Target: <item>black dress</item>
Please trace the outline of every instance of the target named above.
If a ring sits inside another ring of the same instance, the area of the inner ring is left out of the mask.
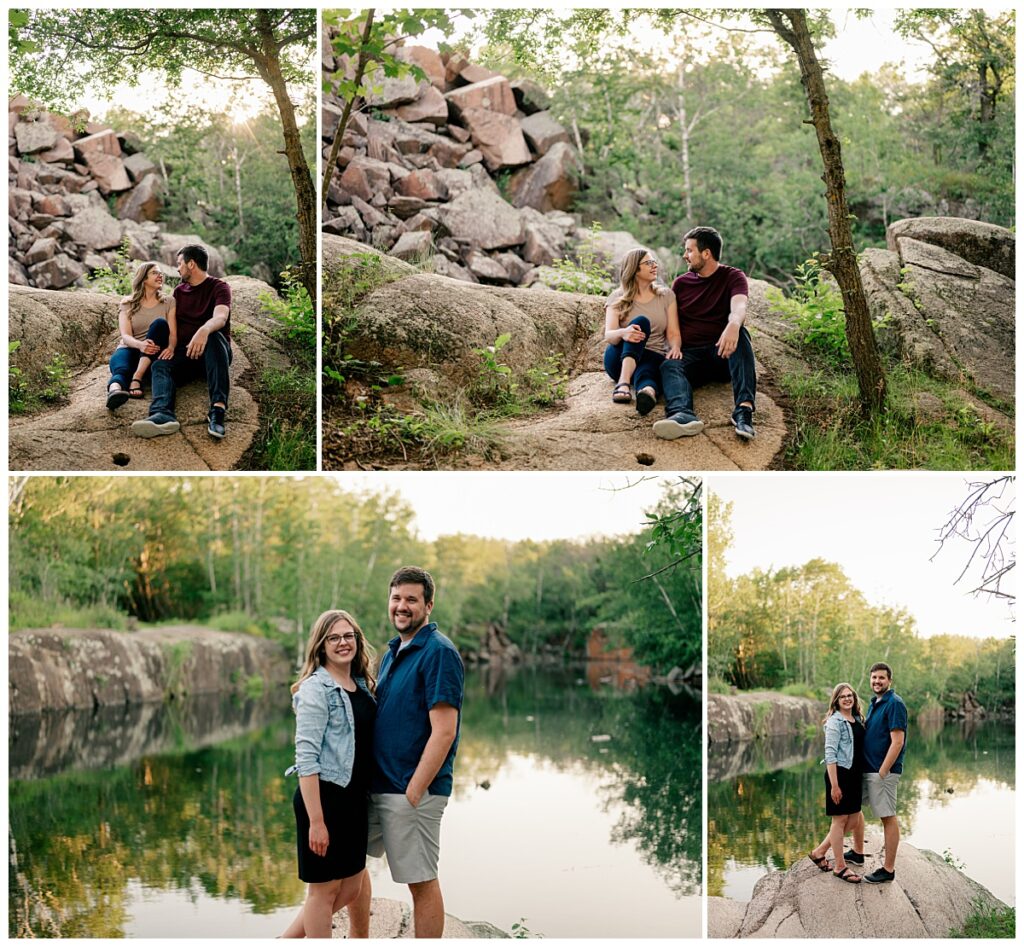
[[[842,798],[838,805],[833,802],[831,796],[831,785],[828,770],[824,773],[825,793],[825,807],[826,815],[848,815],[860,812],[862,807],[862,796],[863,750],[865,729],[861,721],[855,720],[852,724],[854,740],[853,757],[853,764],[848,770],[837,764],[837,771],[839,786],[842,792]]]
[[[359,873],[365,866],[368,831],[368,792],[372,766],[373,731],[376,714],[375,702],[358,686],[355,692],[346,692],[351,702],[355,726],[355,755],[352,775],[348,785],[344,787],[319,779],[320,800],[329,839],[326,856],[318,856],[308,847],[310,822],[301,793],[297,787],[293,800],[297,831],[298,875],[305,883],[323,883],[349,877]]]

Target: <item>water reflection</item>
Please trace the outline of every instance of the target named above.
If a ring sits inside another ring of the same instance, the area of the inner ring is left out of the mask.
[[[173,708],[132,708],[112,713],[11,718],[11,853],[9,931],[12,936],[111,937],[160,931],[145,914],[187,893],[191,901],[245,906],[247,931],[263,916],[263,937],[280,932],[280,912],[300,903],[305,892],[294,870],[294,823],[289,799],[295,785],[281,775],[292,759],[292,720],[285,706],[196,701]],[[452,834],[471,824],[472,833],[444,851],[446,873],[461,880],[455,901],[469,919],[485,918],[506,926],[528,914],[536,879],[527,874],[522,892],[504,892],[503,916],[496,917],[494,876],[479,869],[488,826],[514,829],[511,843],[552,870],[544,897],[582,929],[532,930],[552,936],[609,936],[609,922],[595,906],[595,894],[620,887],[650,907],[649,926],[664,936],[698,936],[697,911],[679,906],[697,893],[700,879],[700,706],[656,688],[621,694],[607,687],[590,688],[581,672],[526,671],[469,674],[455,798],[450,809]],[[574,829],[571,813],[588,813],[585,839],[553,846],[548,809]],[[238,936],[237,926],[216,919],[233,915],[222,908],[211,912],[208,936]],[[573,905],[580,891],[563,880],[584,871],[594,871],[583,905]],[[621,918],[624,933],[643,933],[644,921],[631,911]],[[585,842],[601,852],[589,866],[576,863]],[[525,819],[514,807],[526,797],[535,801]],[[560,793],[556,802],[535,791],[541,784]],[[502,861],[502,849],[493,847],[486,858]]]
[[[914,727],[899,790],[899,811],[904,840],[941,853],[948,847],[967,867],[967,873],[1010,904],[1013,900],[1013,814],[1015,739],[1012,724],[967,722],[939,727]],[[782,744],[753,748],[734,745],[712,745],[709,754],[708,821],[708,894],[747,899],[754,882],[765,870],[787,868],[824,834],[822,767],[818,745],[810,745],[804,762],[799,761],[799,747]],[[984,800],[989,812],[979,821],[979,801]],[[942,819],[942,834],[932,831],[936,816]],[[1001,867],[996,873],[985,871],[985,861]],[[771,759],[779,760],[778,768],[771,767]]]

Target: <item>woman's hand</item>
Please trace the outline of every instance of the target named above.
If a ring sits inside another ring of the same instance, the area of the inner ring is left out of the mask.
[[[309,833],[309,847],[312,852],[321,857],[325,856],[329,842],[329,836],[326,826],[322,821],[318,823],[311,823]]]
[[[833,785],[831,789],[831,798],[834,804],[839,805],[842,799],[842,791],[838,785]]]
[[[622,330],[623,334],[622,336],[623,340],[635,343],[638,343],[644,341],[645,337],[643,330],[637,325],[631,325]]]
[[[146,339],[141,346],[140,350],[144,355],[151,356],[156,354],[160,351],[160,347],[151,339]]]

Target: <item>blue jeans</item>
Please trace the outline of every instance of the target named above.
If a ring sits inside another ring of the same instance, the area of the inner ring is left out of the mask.
[[[217,402],[227,407],[229,388],[229,367],[233,358],[230,344],[223,332],[217,331],[210,334],[203,355],[195,360],[186,355],[187,344],[178,345],[171,360],[154,361],[152,372],[152,394],[149,411],[149,417],[160,415],[169,420],[175,418],[174,409],[176,390],[178,386],[200,378],[205,379],[208,387],[211,406]]]
[[[693,389],[712,382],[731,381],[735,406],[747,401],[753,407],[755,403],[756,383],[755,360],[747,328],[741,327],[736,350],[728,359],[721,358],[717,353],[715,344],[683,349],[681,360],[665,360],[661,366],[661,373],[666,405],[665,409],[667,418],[682,413],[693,414]]]
[[[640,326],[644,334],[644,340],[640,342],[621,341],[614,344],[609,344],[604,353],[604,367],[606,372],[614,381],[619,382],[623,358],[631,357],[636,361],[636,367],[632,382],[636,391],[648,387],[652,388],[657,396],[662,390],[661,376],[659,370],[664,358],[662,354],[646,351],[646,343],[651,331],[649,319],[644,316],[638,316],[628,324]]]
[[[109,363],[110,376],[107,387],[116,382],[124,391],[129,388],[131,378],[134,374],[143,353],[137,349],[124,347],[120,347],[114,351]],[[146,339],[154,341],[162,352],[169,342],[169,326],[166,320],[161,317],[153,320],[147,332]],[[159,352],[147,357],[154,359],[158,356]]]

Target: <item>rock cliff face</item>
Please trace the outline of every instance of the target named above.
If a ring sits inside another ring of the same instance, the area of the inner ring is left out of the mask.
[[[271,286],[246,276],[227,277],[232,290],[232,338],[231,391],[228,415],[228,437],[216,442],[205,433],[209,396],[202,381],[186,385],[178,392],[176,411],[182,426],[180,433],[151,440],[134,437],[130,431],[131,422],[148,414],[150,377],[145,378],[147,398],[129,402],[113,413],[104,407],[108,360],[116,345],[119,297],[87,292],[59,292],[15,286],[10,287],[9,340],[21,343],[9,359],[32,391],[46,384],[45,370],[59,355],[70,374],[68,403],[34,414],[9,419],[10,468],[26,470],[233,470],[251,444],[259,426],[260,373],[269,368],[287,369],[289,363],[274,335],[278,325],[266,314],[261,294],[275,295]]]
[[[791,735],[808,727],[819,725],[825,709],[824,704],[806,698],[788,696],[767,691],[739,693],[734,695],[708,695],[708,743],[742,742],[770,737]]]
[[[714,938],[814,938],[851,940],[865,938],[943,938],[960,929],[978,904],[990,909],[1007,907],[989,891],[943,861],[941,856],[903,842],[899,845],[895,881],[882,885],[848,884],[820,871],[804,857],[787,871],[769,872],[756,883],[750,903],[714,897],[708,899],[708,935]],[[867,857],[863,872],[869,873],[882,864],[878,838],[869,836],[866,845]]]
[[[287,683],[291,673],[290,661],[281,649],[271,642],[251,636],[219,632],[195,626],[180,626],[125,633],[107,630],[47,629],[17,631],[9,636],[9,707],[12,714],[157,702],[178,696],[244,691],[250,679],[258,677],[266,689]]]
[[[158,223],[163,206],[164,175],[161,168],[134,147],[130,138],[101,123],[87,122],[80,128],[76,120],[37,109],[22,95],[9,101],[9,283],[58,290],[74,285],[85,286],[89,272],[112,265],[117,250],[126,242],[130,259],[159,261],[168,275],[175,274],[175,255],[185,243],[202,242],[197,236],[166,233]],[[221,251],[209,246],[212,276],[224,276],[225,262]]]

